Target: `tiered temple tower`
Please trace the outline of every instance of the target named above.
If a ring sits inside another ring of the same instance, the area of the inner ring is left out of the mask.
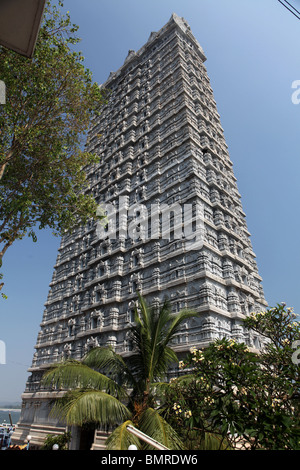
[[[31,433],[38,444],[44,434],[62,429],[61,424],[48,421],[49,399],[53,394],[40,388],[41,373],[51,364],[68,357],[79,359],[93,346],[112,345],[119,354],[130,355],[131,349],[128,332],[138,291],[151,303],[168,297],[174,312],[187,307],[195,310],[201,314],[184,325],[173,344],[174,349],[180,354],[187,352],[191,346],[203,347],[216,338],[231,337],[255,347],[259,346],[257,338],[244,331],[241,321],[251,311],[264,309],[266,304],[232,166],[208,76],[204,64],[206,57],[185,20],[174,14],[160,31],[151,34],[146,44],[137,52],[130,50],[122,67],[110,75],[104,87],[111,91],[100,117],[93,120],[87,142],[87,149],[99,155],[99,163],[88,169],[89,190],[108,214],[109,222],[106,229],[94,222],[79,228],[62,238],[30,372],[23,399],[23,411],[16,437]],[[169,375],[175,375],[178,371],[174,365]]]

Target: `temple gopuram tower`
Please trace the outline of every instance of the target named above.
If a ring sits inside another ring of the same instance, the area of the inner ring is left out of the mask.
[[[185,19],[173,14],[167,24],[157,32],[152,32],[146,44],[138,51],[130,50],[124,64],[115,72],[111,73],[103,87],[110,90],[107,104],[102,108],[101,116],[93,119],[86,144],[87,150],[99,154],[99,163],[88,168],[89,191],[107,214],[109,222],[105,227],[94,221],[73,231],[62,238],[47,299],[23,400],[22,414],[15,436],[22,441],[30,432],[33,444],[40,445],[47,434],[61,432],[65,429],[64,425],[48,419],[49,401],[57,394],[40,388],[40,377],[48,366],[66,358],[81,359],[91,347],[109,345],[125,357],[131,354],[132,346],[128,335],[138,291],[151,303],[158,303],[168,298],[174,312],[187,308],[196,310],[200,315],[185,323],[172,345],[181,357],[193,346],[204,347],[217,338],[227,337],[242,341],[253,347],[259,347],[259,339],[243,329],[242,319],[252,311],[260,311],[266,307],[263,291],[234,173],[205,65],[206,57]],[[174,364],[169,377],[176,376],[179,369]]]

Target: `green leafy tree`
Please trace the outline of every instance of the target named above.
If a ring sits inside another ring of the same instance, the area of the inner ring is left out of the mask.
[[[83,191],[87,189],[87,180],[84,168],[95,163],[96,157],[82,148],[92,117],[97,114],[105,98],[105,93],[92,79],[91,73],[83,64],[84,59],[80,52],[75,52],[73,46],[79,42],[76,34],[78,27],[72,24],[69,14],[62,15],[58,6],[52,6],[48,0],[33,59],[28,59],[4,47],[0,47],[0,79],[6,83],[6,104],[0,107],[0,266],[5,253],[15,240],[23,238],[26,234],[36,240],[35,230],[50,227],[56,234],[61,234],[80,223],[84,223],[90,218],[96,216],[96,204],[92,196]],[[59,6],[63,7],[63,2],[59,2]]]
[[[165,417],[186,441],[190,441],[193,448],[200,448],[205,439],[212,433],[218,438],[221,448],[266,449],[270,450],[287,449],[300,449],[299,408],[299,363],[295,349],[300,337],[300,328],[291,309],[285,309],[285,304],[258,313],[252,313],[244,322],[246,327],[265,337],[264,347],[258,352],[249,349],[247,345],[226,339],[217,340],[204,350],[192,349],[186,361],[180,363],[180,368],[189,372],[175,380],[165,390]]]
[[[184,447],[177,434],[158,411],[155,395],[155,391],[159,380],[164,380],[171,363],[178,362],[178,358],[170,346],[171,342],[183,321],[196,314],[189,311],[182,311],[174,316],[167,301],[161,306],[148,306],[141,295],[135,309],[135,321],[131,328],[132,353],[126,360],[111,348],[102,347],[92,349],[81,362],[72,360],[65,363],[54,365],[44,376],[43,382],[47,386],[69,390],[63,399],[57,401],[51,413],[70,424],[81,425],[89,422],[93,422],[102,426],[115,426],[121,423],[112,433],[108,440],[107,445],[109,449],[127,449],[130,443],[137,443],[139,448],[146,447],[127,432],[127,425],[132,424],[169,448],[175,449]]]
[[[58,435],[48,435],[45,440],[43,445],[40,450],[53,450],[53,446],[56,445],[58,446],[58,450],[68,450],[68,446],[71,439],[71,433],[69,432],[65,432],[65,433]]]

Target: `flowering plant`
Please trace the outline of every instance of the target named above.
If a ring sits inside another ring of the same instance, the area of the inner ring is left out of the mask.
[[[260,336],[262,346],[259,351],[247,344],[238,342],[233,338],[220,338],[203,350],[193,347],[185,360],[178,363],[182,375],[171,382],[166,399],[170,406],[166,408],[168,416],[186,435],[186,440],[191,439],[192,446],[201,448],[201,443],[207,434],[214,435],[219,443],[219,448],[278,449],[300,449],[299,402],[299,365],[295,359],[295,352],[293,345],[300,339],[300,326],[292,309],[286,309],[284,303],[263,312],[253,313],[243,321],[249,331],[255,332]]]

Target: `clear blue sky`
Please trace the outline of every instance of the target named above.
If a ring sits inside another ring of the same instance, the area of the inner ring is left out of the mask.
[[[266,298],[270,306],[283,301],[300,313],[299,282],[300,253],[299,244],[300,159],[299,154],[300,106],[292,103],[292,82],[300,79],[300,61],[299,52],[300,22],[276,0],[152,0],[148,2],[140,0],[66,0],[64,10],[70,12],[73,22],[79,25],[79,35],[83,38],[80,47],[86,59],[86,65],[93,73],[94,80],[103,84],[111,71],[115,71],[123,64],[129,49],[138,50],[147,40],[151,32],[159,30],[169,19],[173,12],[185,17],[207,56],[206,66],[209,74],[236,177],[254,248]],[[0,302],[0,339],[6,343],[6,365],[0,365],[0,402],[18,401],[24,389],[46,300],[59,245],[59,239],[53,237],[50,231],[39,232],[39,240],[35,245],[29,238],[17,243],[7,251],[4,259],[5,291],[9,298]],[[300,11],[300,0],[291,1]]]

